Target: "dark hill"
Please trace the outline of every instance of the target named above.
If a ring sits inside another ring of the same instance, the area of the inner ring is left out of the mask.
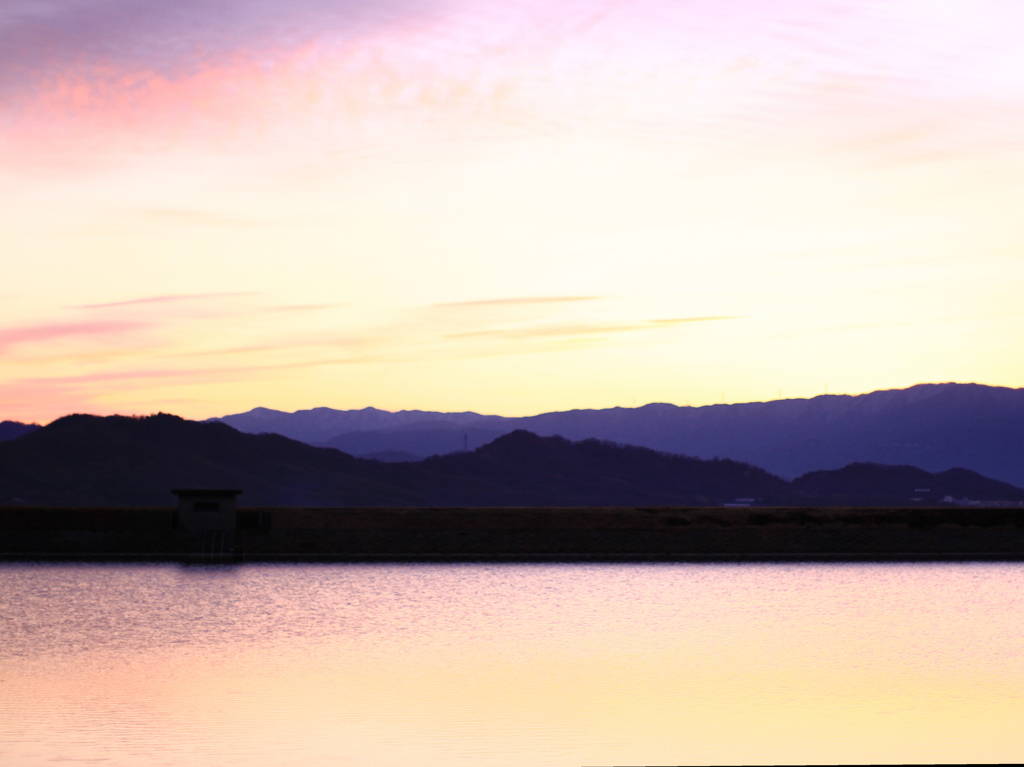
[[[200,423],[165,414],[142,417],[72,415],[0,445],[0,505],[171,505],[171,487],[236,487],[244,490],[243,506],[413,507],[428,506],[715,506],[741,496],[776,505],[845,505],[852,499],[860,505],[912,505],[923,487],[929,489],[928,501],[938,500],[940,495],[1010,501],[1024,499],[1024,491],[965,470],[952,470],[935,475],[914,468],[857,464],[832,472],[815,472],[789,483],[759,468],[731,460],[704,460],[597,440],[573,442],[561,437],[542,437],[519,429],[473,451],[433,457],[419,462],[391,463],[357,458],[334,449],[315,447],[274,434],[246,435],[222,423]]]
[[[547,506],[717,504],[738,494],[762,496],[785,492],[787,484],[760,469],[730,461],[705,461],[591,440],[575,444],[558,437],[542,438],[524,431],[513,432],[473,452],[442,456],[415,463],[389,463],[359,459],[333,449],[314,447],[273,434],[247,435],[220,423],[199,423],[164,414],[142,417],[70,415],[18,440],[0,444],[0,503],[55,505],[165,505],[174,501],[168,490],[182,486],[243,488],[245,505],[412,506],[540,505]]]
[[[415,497],[373,476],[376,462],[357,459],[335,450],[314,447],[276,435],[245,435],[221,423],[200,423],[165,414],[143,417],[69,415],[15,441],[0,444],[0,499],[47,505],[168,505],[173,499],[168,490],[180,486],[245,488],[247,503],[262,505],[402,505],[417,502]]]
[[[966,469],[953,469],[933,474],[911,466],[892,466],[869,463],[853,463],[839,470],[811,472],[795,479],[790,485],[797,493],[836,505],[876,505],[883,500],[888,505],[902,505],[913,499],[928,503],[940,503],[946,498],[994,501],[1024,501],[1024,490],[1005,483],[987,478]]]
[[[561,437],[541,437],[519,429],[472,452],[429,458],[419,464],[428,475],[442,478],[449,486],[443,492],[452,505],[486,505],[496,493],[511,505],[610,506],[618,505],[716,505],[738,496],[781,498],[787,493],[788,483],[756,467],[728,460],[707,461],[595,440],[572,442]]]

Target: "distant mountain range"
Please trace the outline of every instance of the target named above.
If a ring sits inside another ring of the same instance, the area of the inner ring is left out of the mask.
[[[898,506],[932,505],[949,496],[987,501],[1023,502],[1024,490],[960,468],[933,474],[915,467],[854,464],[837,471],[815,471],[789,482],[753,465],[728,459],[705,460],[591,439],[573,442],[561,437],[543,437],[518,429],[474,450],[407,463],[390,463],[353,457],[335,449],[311,446],[276,434],[248,435],[221,423],[192,422],[169,414],[142,417],[72,415],[0,444],[0,505],[172,505],[172,487],[229,487],[243,489],[242,506],[423,506],[714,506],[751,498],[764,505],[833,505]]]
[[[1024,390],[971,384],[944,383],[856,395],[827,395],[813,398],[699,407],[652,404],[641,407],[557,412],[519,418],[462,413],[407,411],[392,413],[371,408],[349,411],[320,408],[289,413],[262,408],[217,419],[247,433],[276,433],[310,444],[334,447],[354,455],[406,461],[476,448],[521,428],[542,436],[559,435],[571,440],[598,439],[702,458],[720,457],[753,464],[788,479],[813,471],[837,469],[857,462],[912,466],[934,473],[959,466],[1019,486],[1024,485]]]

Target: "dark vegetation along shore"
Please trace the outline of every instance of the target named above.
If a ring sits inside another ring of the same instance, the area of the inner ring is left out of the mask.
[[[238,509],[229,545],[210,546],[201,533],[182,526],[174,508],[0,509],[0,557],[8,559],[43,559],[219,561],[488,561],[602,561],[832,559],[837,560],[1024,559],[1024,509],[921,509],[525,508],[394,509],[246,508]]]
[[[856,463],[839,470],[812,472],[789,482],[749,464],[728,460],[703,460],[593,440],[577,442],[516,431],[475,450],[406,464],[372,461],[270,435],[245,435],[221,423],[199,423],[164,414],[142,418],[70,416],[0,444],[0,557],[8,559],[156,559],[216,561],[367,560],[595,560],[1024,558],[1024,490],[960,468],[931,473],[912,467]],[[237,511],[233,499],[210,518],[196,511],[214,501],[175,507],[171,488],[242,489]]]

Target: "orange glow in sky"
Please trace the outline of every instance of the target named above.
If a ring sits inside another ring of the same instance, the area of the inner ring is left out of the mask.
[[[861,392],[943,380],[1022,386],[1023,196],[1024,51],[1016,39],[1024,9],[1011,0],[690,2],[393,0],[374,4],[301,0],[278,7],[235,0],[11,0],[0,11],[0,228],[0,418],[46,421],[69,412],[220,415],[257,406],[467,410],[509,415],[659,401],[698,404]]]

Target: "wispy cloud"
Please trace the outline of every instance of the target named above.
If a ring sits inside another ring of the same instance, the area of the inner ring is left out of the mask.
[[[452,308],[493,307],[546,304],[569,303],[602,300],[606,297],[598,296],[557,296],[553,297],[543,296],[520,297],[453,302],[437,304],[433,305],[440,308]]]
[[[0,328],[0,351],[7,352],[7,376],[13,375],[16,367],[25,364],[69,366],[69,371],[79,370],[100,371],[172,354],[180,349],[202,345],[205,339],[226,337],[224,322],[229,320],[233,329],[240,319],[242,325],[260,325],[259,316],[268,312],[245,299],[258,294],[247,292],[212,292],[156,295],[68,307],[57,316],[48,320]]]
[[[265,374],[278,370],[311,367],[303,362],[242,367],[222,366],[188,367],[184,368],[159,367],[108,369],[89,373],[64,375],[49,377],[33,376],[0,381],[0,409],[8,413],[25,414],[18,417],[45,421],[70,413],[110,414],[132,412],[151,412],[168,407],[172,402],[198,402],[193,398],[146,396],[155,388],[232,383],[251,379],[254,375]],[[132,390],[140,401],[159,401],[159,405],[145,405],[137,408],[109,404],[111,392],[118,392],[117,402],[122,402],[124,390]]]
[[[105,309],[123,307],[142,306],[175,303],[207,299],[230,298],[256,295],[250,292],[219,292],[215,293],[179,294],[160,295],[114,302],[81,305],[75,308],[88,310],[95,309]]]
[[[72,338],[108,342],[122,338],[125,334],[147,328],[147,323],[135,321],[82,321],[80,322],[48,323],[0,329],[0,351],[18,345],[49,342]]]
[[[348,304],[342,303],[334,304],[306,304],[292,305],[276,306],[265,309],[266,312],[279,313],[297,313],[316,312],[332,310],[348,306]]]
[[[12,349],[4,378],[0,380],[0,409],[40,419],[67,412],[123,412],[109,402],[126,402],[125,393],[131,391],[134,402],[162,401],[167,389],[184,393],[255,380],[291,380],[310,371],[335,367],[502,357],[560,351],[572,347],[600,345],[647,334],[656,342],[674,327],[734,319],[726,316],[671,317],[637,320],[588,318],[587,303],[597,297],[541,297],[421,307],[410,314],[399,313],[393,320],[342,325],[320,318],[321,312],[337,308],[333,303],[260,307],[236,302],[234,293],[157,295],[80,307],[79,319],[0,329],[0,350]],[[501,307],[503,311],[472,313],[472,324],[451,319],[474,306],[483,309]],[[208,298],[213,305],[198,312],[187,304],[197,300],[200,308]],[[154,314],[150,306],[182,309]],[[43,369],[62,372],[51,376],[39,376]],[[580,310],[562,311],[563,304]]]
[[[664,326],[727,320],[744,319],[739,315],[733,315],[729,316],[710,316],[694,317],[672,318],[648,320],[646,324]]]
[[[522,327],[490,329],[446,334],[446,338],[467,338],[480,337],[512,339],[566,338],[596,336],[608,337],[632,333],[656,330],[685,324],[738,319],[731,316],[717,316],[713,317],[702,317],[659,319],[627,323],[540,324]]]

